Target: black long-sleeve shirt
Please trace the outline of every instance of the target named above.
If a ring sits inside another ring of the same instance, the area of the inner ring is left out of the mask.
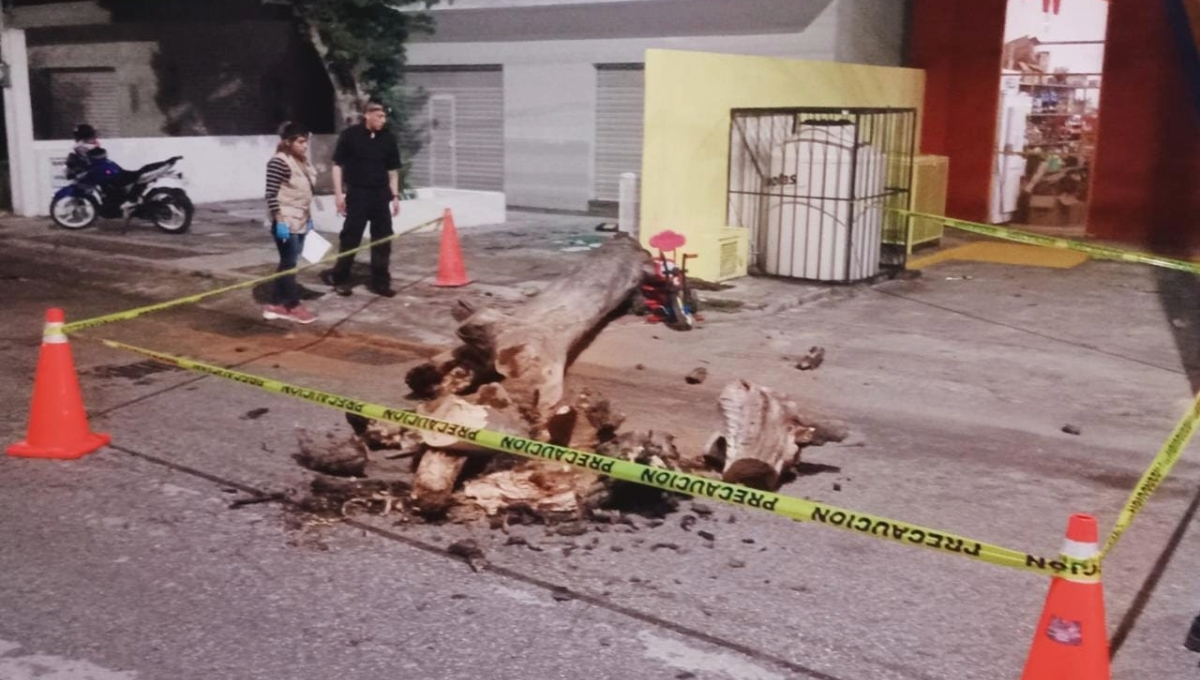
[[[387,128],[372,133],[362,123],[343,130],[339,137],[332,161],[342,168],[344,182],[347,187],[376,188],[388,187],[388,171],[398,170],[401,165],[397,138]]]

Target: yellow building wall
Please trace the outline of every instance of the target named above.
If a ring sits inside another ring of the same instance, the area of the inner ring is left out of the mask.
[[[746,275],[749,230],[726,225],[731,109],[812,106],[922,108],[925,72],[914,69],[669,50],[647,50],[645,66],[645,103],[639,230],[642,245],[650,250],[649,239],[659,231],[671,230],[688,237],[684,251],[700,255],[697,260],[688,260],[689,274],[712,282]],[[736,251],[738,262],[732,264],[728,258]],[[724,249],[726,264],[722,273],[721,254]]]

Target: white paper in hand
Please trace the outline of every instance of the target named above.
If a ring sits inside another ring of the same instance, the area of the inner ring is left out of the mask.
[[[301,254],[302,258],[310,263],[315,263],[321,260],[327,254],[331,247],[331,243],[322,237],[314,230],[306,234],[303,249]]]

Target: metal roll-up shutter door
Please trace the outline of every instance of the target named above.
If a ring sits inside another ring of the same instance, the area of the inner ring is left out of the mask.
[[[46,69],[45,73],[51,109],[51,139],[71,139],[76,125],[86,122],[94,126],[100,137],[119,137],[121,133],[121,118],[118,81],[115,68],[91,68]]]
[[[594,199],[598,201],[617,201],[619,196],[619,177],[624,172],[641,173],[644,99],[644,67],[639,65],[597,65],[597,96]]]
[[[409,185],[415,187],[427,186],[492,191],[504,191],[504,121],[503,76],[499,67],[474,67],[470,68],[410,68],[405,75],[412,126],[423,145],[411,160]]]

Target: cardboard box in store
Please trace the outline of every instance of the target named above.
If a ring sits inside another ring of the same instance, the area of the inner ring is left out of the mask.
[[[1031,195],[1029,199],[1029,224],[1033,226],[1078,226],[1086,223],[1088,203],[1069,196],[1062,197],[1049,195]]]
[[[1053,195],[1031,195],[1029,199],[1029,205],[1031,210],[1042,209],[1054,209],[1059,205],[1059,201],[1057,197]]]
[[[1030,195],[1029,200],[1029,224],[1033,226],[1061,226],[1065,217],[1065,208],[1055,195]]]
[[[1029,211],[1029,224],[1033,226],[1061,226],[1063,218],[1062,213],[1057,206],[1048,208],[1035,208],[1031,207]]]

